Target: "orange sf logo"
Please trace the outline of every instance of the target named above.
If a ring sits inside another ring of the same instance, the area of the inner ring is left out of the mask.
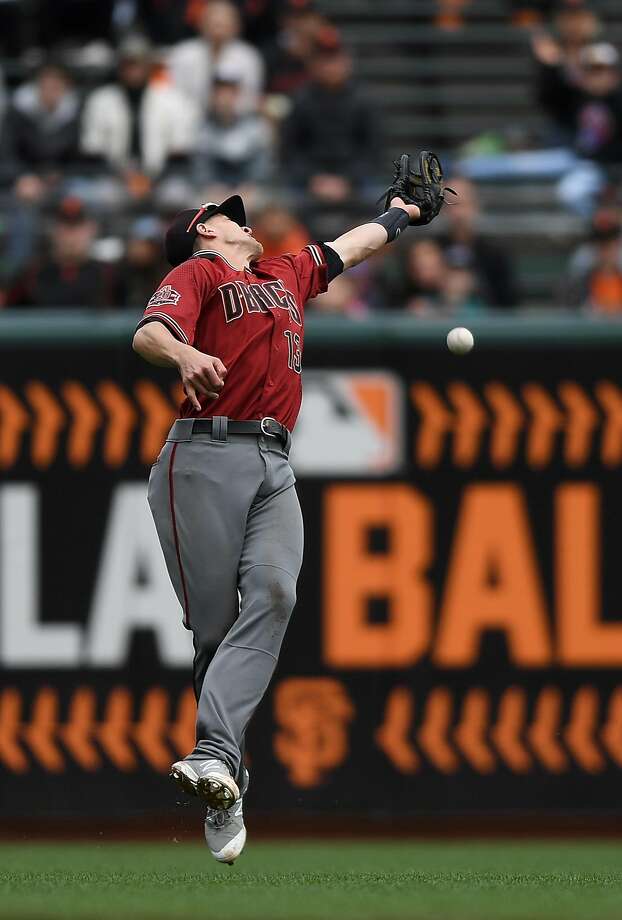
[[[354,715],[354,709],[343,683],[332,678],[291,678],[281,682],[274,695],[275,718],[280,728],[274,739],[274,748],[277,759],[288,768],[290,779],[293,785],[304,788],[316,786],[321,782],[324,772],[343,763],[348,753],[347,725]]]

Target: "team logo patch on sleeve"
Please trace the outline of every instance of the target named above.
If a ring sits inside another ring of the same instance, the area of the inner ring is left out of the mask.
[[[180,299],[181,294],[170,285],[165,285],[156,291],[150,299],[147,305],[147,308],[168,304],[177,304]]]

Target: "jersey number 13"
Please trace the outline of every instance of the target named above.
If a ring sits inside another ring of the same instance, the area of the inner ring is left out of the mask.
[[[300,338],[299,334],[290,330],[285,330],[284,334],[287,340],[288,346],[288,365],[290,369],[299,374],[301,373],[301,364],[302,358],[300,344]]]

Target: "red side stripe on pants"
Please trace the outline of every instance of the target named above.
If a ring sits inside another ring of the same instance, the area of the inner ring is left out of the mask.
[[[184,626],[189,629],[190,628],[189,617],[189,607],[185,576],[181,558],[175,511],[173,473],[175,457],[178,445],[176,441],[173,445],[170,458],[168,474],[169,484],[169,497],[172,525],[175,548],[178,563],[184,602]]]

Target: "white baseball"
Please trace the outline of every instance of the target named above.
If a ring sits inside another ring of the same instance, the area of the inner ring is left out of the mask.
[[[471,332],[466,327],[455,327],[447,334],[447,347],[452,353],[460,355],[470,352],[474,345],[474,338]]]

